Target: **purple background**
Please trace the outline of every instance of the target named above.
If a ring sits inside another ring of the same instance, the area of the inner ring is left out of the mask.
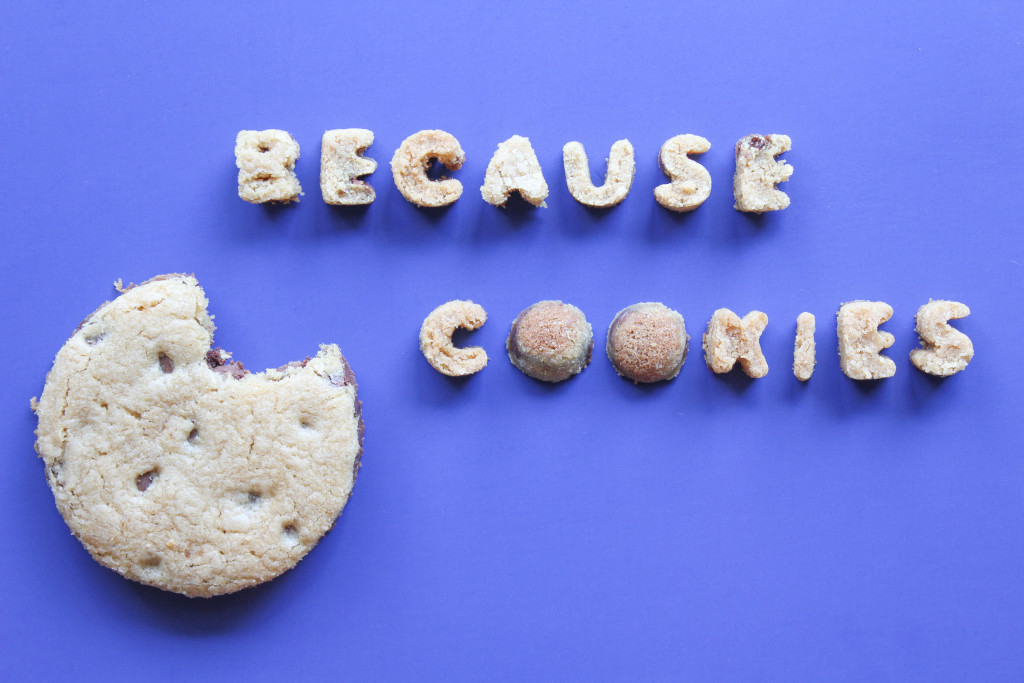
[[[1021,132],[1024,128],[1024,11],[1019,3],[877,2],[816,7],[802,0],[770,3],[343,3],[314,9],[293,3],[224,6],[8,4],[0,11],[0,213],[5,373],[0,468],[0,675],[7,677],[277,678],[307,675],[381,679],[493,679],[1020,680],[1024,675],[1024,487],[1020,347],[1024,337]],[[81,319],[115,293],[110,282],[194,271],[211,300],[219,344],[257,371],[313,354],[320,342],[338,342],[357,373],[367,421],[364,467],[339,525],[296,569],[265,586],[211,601],[190,600],[127,582],[94,563],[61,521],[35,455],[29,398],[39,394],[54,355]],[[574,380],[550,387],[519,374],[502,353],[508,326],[521,308],[550,297],[579,305],[595,327],[595,361]],[[602,350],[615,311],[637,301],[661,301],[684,314],[692,340],[690,357],[675,382],[639,388],[617,377]],[[387,166],[403,137],[435,126],[456,135],[466,152],[463,198],[447,210],[421,211],[401,198]],[[251,206],[237,198],[233,146],[238,129],[290,130],[303,149],[296,170],[307,195],[285,209]],[[835,355],[834,314],[841,301],[883,299],[894,307],[896,377],[869,387],[844,378]],[[732,144],[754,132],[791,135],[790,209],[756,219],[731,209]],[[451,298],[471,298],[486,307],[490,322],[461,341],[484,345],[492,362],[465,382],[432,371],[416,349],[419,325],[429,310]],[[324,129],[372,128],[377,201],[366,210],[329,207],[318,196],[319,146]],[[938,382],[911,367],[914,312],[931,297],[964,301],[973,313],[957,325],[974,340],[978,356],[963,374]],[[713,375],[703,364],[698,340],[714,308],[766,311],[771,321],[761,341],[772,371],[762,380]],[[637,172],[631,195],[616,209],[592,212],[575,203],[565,187],[560,148],[571,139],[585,144],[597,179],[611,143],[625,136],[637,149]],[[494,147],[514,133],[530,137],[551,188],[547,209],[490,207],[477,190]],[[708,137],[712,197],[690,216],[666,212],[653,200],[659,145],[681,132]],[[795,317],[805,309],[818,317],[819,368],[806,386],[790,373]]]

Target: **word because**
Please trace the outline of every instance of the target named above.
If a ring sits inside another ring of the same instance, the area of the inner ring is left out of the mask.
[[[287,131],[271,129],[260,131],[243,130],[237,134],[235,150],[239,197],[251,203],[290,203],[304,194],[293,168],[299,156],[299,145]],[[439,207],[452,204],[462,195],[463,185],[458,179],[430,179],[428,172],[436,161],[449,170],[459,170],[466,158],[457,138],[442,130],[422,130],[406,138],[392,157],[391,168],[395,185],[407,200],[420,207]],[[791,149],[791,139],[785,135],[746,135],[735,144],[736,166],[733,183],[736,210],[760,213],[788,208],[790,200],[776,185],[789,179],[794,168],[775,157]],[[335,205],[364,205],[374,202],[375,190],[362,178],[376,171],[377,162],[363,155],[375,139],[372,131],[357,128],[328,130],[322,138],[320,185],[324,202]],[[499,144],[487,167],[480,195],[493,206],[503,207],[512,193],[518,193],[527,203],[544,208],[549,191],[538,160],[528,138],[515,135]],[[711,195],[711,177],[705,168],[689,157],[709,151],[710,141],[694,134],[678,135],[662,144],[658,163],[670,182],[654,188],[655,201],[671,211],[688,212],[697,208]],[[585,205],[602,209],[616,205],[628,196],[635,173],[634,150],[629,140],[619,140],[611,147],[604,184],[595,187],[591,179],[584,145],[573,140],[562,148],[567,187],[574,198]]]

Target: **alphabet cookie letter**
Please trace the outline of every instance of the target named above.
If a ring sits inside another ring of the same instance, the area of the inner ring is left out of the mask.
[[[703,338],[706,365],[715,373],[728,373],[738,361],[743,372],[752,378],[763,378],[768,372],[768,364],[760,348],[759,339],[769,321],[767,315],[759,311],[752,311],[741,319],[729,309],[718,309],[713,314]]]

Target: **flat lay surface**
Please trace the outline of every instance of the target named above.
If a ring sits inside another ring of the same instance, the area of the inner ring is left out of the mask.
[[[1024,174],[1016,157],[1024,119],[1024,10],[1015,2],[818,5],[778,3],[424,3],[185,5],[7,6],[0,10],[0,165],[5,378],[0,467],[0,678],[275,679],[304,676],[383,680],[692,680],[1020,680],[1024,625],[1024,471],[1019,340],[1024,339]],[[30,398],[39,396],[57,351],[92,311],[118,294],[111,284],[193,272],[210,301],[215,343],[254,372],[317,354],[321,343],[336,343],[355,372],[366,425],[365,452],[351,499],[334,529],[295,568],[270,583],[223,597],[193,600],[127,581],[94,562],[60,517],[35,450]],[[509,362],[504,343],[517,314],[544,299],[578,306],[594,329],[593,362],[574,378],[553,385],[527,377]],[[638,386],[616,374],[604,348],[615,313],[639,302],[661,302],[682,315],[690,338],[687,360],[672,381]],[[427,128],[450,132],[465,151],[461,198],[447,208],[422,209],[406,201],[393,182],[389,161],[405,138]],[[238,198],[235,135],[242,130],[287,130],[300,145],[301,202],[285,206],[251,205]],[[871,383],[849,380],[840,371],[835,324],[840,304],[859,299],[889,303],[896,376]],[[734,144],[750,133],[789,135],[789,208],[758,216],[733,210]],[[321,136],[336,127],[371,129],[376,201],[365,207],[329,206],[319,194]],[[423,358],[417,342],[423,318],[452,298],[482,305],[488,321],[454,342],[484,347],[490,363],[469,378],[444,377]],[[963,373],[939,380],[913,368],[914,313],[932,298],[964,302],[971,315],[953,324],[973,340],[976,356]],[[700,337],[719,308],[768,314],[761,344],[770,372],[760,379],[713,373],[705,366]],[[682,133],[703,136],[712,148],[696,159],[712,177],[711,197],[691,214],[672,213],[655,202],[660,145]],[[567,190],[561,147],[582,142],[598,185],[612,144],[624,138],[635,148],[636,176],[627,199],[608,210],[581,206]],[[492,153],[514,134],[529,138],[550,189],[544,209],[514,197],[503,210],[485,203],[479,191]],[[816,315],[817,368],[806,384],[791,372],[797,315]]]

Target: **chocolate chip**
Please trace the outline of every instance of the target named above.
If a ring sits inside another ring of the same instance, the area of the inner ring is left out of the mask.
[[[757,135],[752,135],[749,141],[749,146],[753,148],[758,150],[763,149],[768,142],[767,138]]]
[[[198,435],[198,429],[194,427],[193,428],[189,433],[187,439],[190,442],[194,441],[195,439]]]
[[[229,374],[235,379],[240,379],[248,373],[241,362],[229,360],[229,356],[218,347],[207,352],[206,356],[206,360],[209,367],[216,372],[224,374]]]
[[[242,363],[237,361],[229,361],[229,362],[217,369],[217,371],[229,374],[236,380],[242,379],[249,372],[244,367]]]
[[[160,354],[158,357],[159,364],[162,371],[166,374],[170,374],[174,369],[174,363],[168,356],[164,354]]]
[[[283,372],[290,368],[300,368],[305,367],[308,362],[311,359],[307,356],[304,360],[300,361],[293,361],[279,367],[278,370]]]
[[[49,473],[52,481],[59,486],[63,487],[63,459],[58,459],[49,466]]]
[[[356,384],[355,376],[350,366],[347,362],[344,362],[344,368],[342,373],[333,373],[327,376],[332,386],[342,387]]]
[[[136,485],[139,491],[146,491],[151,485],[157,476],[158,474],[158,470],[152,469],[138,476],[136,480]]]

